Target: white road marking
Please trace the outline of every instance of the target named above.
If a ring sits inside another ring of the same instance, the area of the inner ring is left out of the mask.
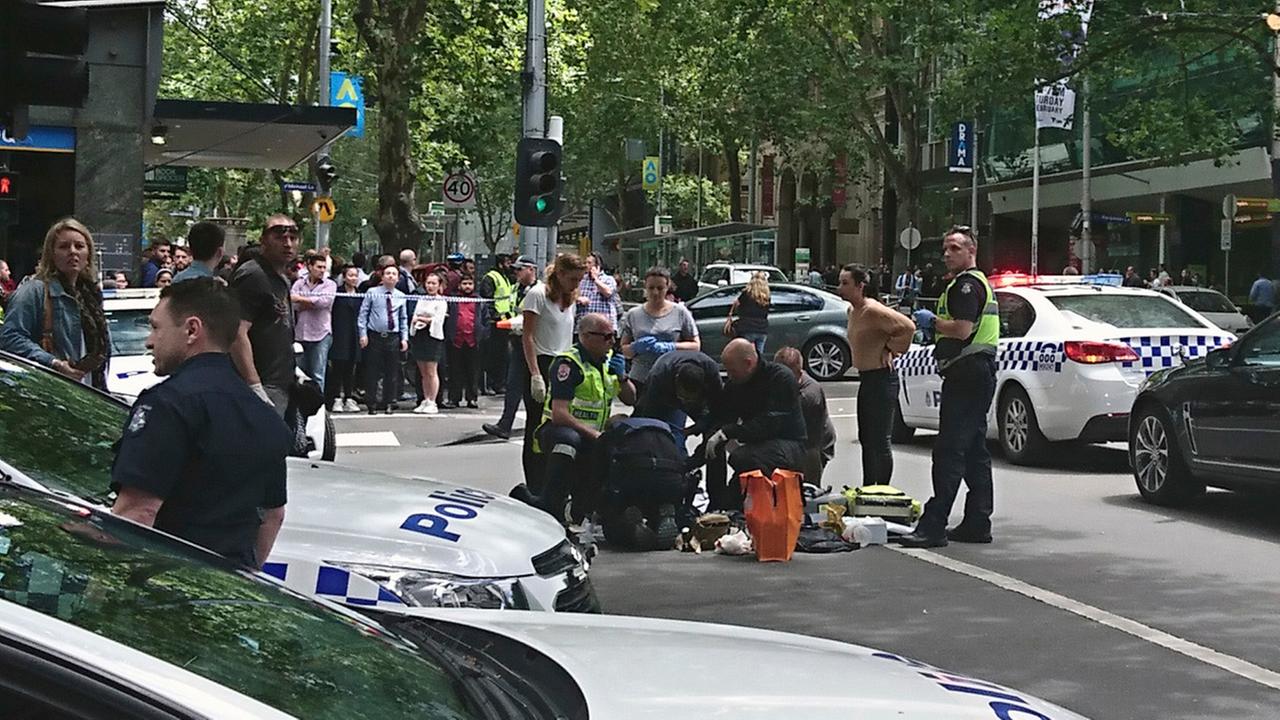
[[[829,414],[830,419],[852,418],[856,418],[858,414],[854,413],[839,413],[835,414]]]
[[[924,550],[908,549],[890,545],[891,549],[912,557],[985,582],[1131,635],[1140,639],[1270,688],[1280,690],[1280,673],[1178,637],[1135,621],[1011,577],[952,558]]]
[[[400,443],[394,433],[390,431],[376,431],[372,432],[361,432],[339,433],[335,435],[335,446],[342,448],[363,447],[399,447]]]

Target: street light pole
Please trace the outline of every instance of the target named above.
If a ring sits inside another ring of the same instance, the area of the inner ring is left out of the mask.
[[[1280,0],[1276,0],[1275,13],[1267,17],[1267,25],[1273,32],[1273,52],[1271,72],[1273,95],[1273,119],[1271,153],[1271,166],[1272,197],[1280,197]],[[1280,220],[1273,218],[1271,225],[1271,277],[1280,277]]]

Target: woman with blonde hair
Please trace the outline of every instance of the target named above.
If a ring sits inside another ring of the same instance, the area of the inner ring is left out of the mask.
[[[751,278],[732,306],[724,328],[724,334],[728,337],[746,339],[754,344],[759,356],[764,359],[765,345],[769,326],[768,315],[771,297],[766,274],[758,271]]]
[[[522,328],[522,351],[529,370],[529,380],[524,389],[524,405],[526,414],[523,461],[526,483],[534,493],[540,492],[543,478],[538,456],[533,453],[534,435],[539,426],[547,391],[547,373],[553,358],[571,348],[574,340],[575,308],[579,286],[586,271],[586,264],[578,255],[561,253],[547,269],[545,282],[540,282],[528,290],[521,305]]]
[[[0,334],[0,348],[39,363],[77,381],[88,382],[102,390],[106,389],[105,369],[110,353],[109,332],[94,262],[95,254],[91,232],[75,218],[66,218],[55,223],[46,234],[40,259],[35,274],[25,279],[12,296]]]

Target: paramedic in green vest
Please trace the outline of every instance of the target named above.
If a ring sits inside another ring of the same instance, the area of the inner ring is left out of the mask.
[[[924,324],[933,324],[936,337],[934,356],[943,380],[940,405],[939,432],[934,444],[932,471],[933,494],[913,532],[898,539],[904,547],[942,547],[951,542],[990,543],[993,502],[991,459],[986,445],[987,415],[995,392],[996,354],[999,335],[998,302],[985,276],[976,267],[976,241],[969,226],[953,226],[944,237],[943,250],[945,264],[953,279],[939,299],[936,316],[926,315],[916,318]],[[949,530],[946,525],[962,479],[968,487],[961,524]]]
[[[492,304],[486,303],[485,319],[489,326],[488,337],[483,341],[482,364],[484,372],[480,389],[483,394],[505,395],[509,347],[509,330],[501,329],[496,326],[499,321],[510,319],[515,313],[515,287],[510,274],[510,256],[498,253],[495,257],[495,266],[480,279],[477,290],[480,297],[493,300]]]
[[[579,323],[577,344],[551,361],[548,371],[548,389],[540,426],[535,435],[534,453],[546,455],[545,481],[540,495],[535,495],[522,483],[511,491],[512,497],[545,510],[563,523],[564,506],[572,490],[593,487],[599,479],[591,477],[597,465],[595,456],[597,441],[605,427],[613,400],[617,398],[632,406],[636,398],[635,388],[626,375],[625,357],[612,352],[616,336],[611,319],[599,313],[583,315]],[[585,509],[585,497],[575,497],[575,518]]]

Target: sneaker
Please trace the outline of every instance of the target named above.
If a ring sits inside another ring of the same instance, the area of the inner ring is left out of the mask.
[[[659,507],[659,518],[655,532],[656,536],[656,549],[661,550],[670,550],[674,548],[680,533],[676,518],[676,511],[674,505],[667,504]]]
[[[467,401],[466,405],[468,409],[478,409],[478,403],[475,401]]]
[[[423,414],[431,415],[435,415],[439,414],[439,408],[434,402],[429,400],[425,400],[424,403],[425,409],[423,410]]]
[[[353,398],[348,398],[344,401],[343,410],[346,412],[359,412],[359,406]]]
[[[481,426],[484,432],[492,436],[505,440],[510,439],[512,433],[508,430],[505,430],[497,425],[489,423],[486,423]]]
[[[427,402],[424,400],[417,405],[412,411],[412,413],[417,414],[426,414]]]

